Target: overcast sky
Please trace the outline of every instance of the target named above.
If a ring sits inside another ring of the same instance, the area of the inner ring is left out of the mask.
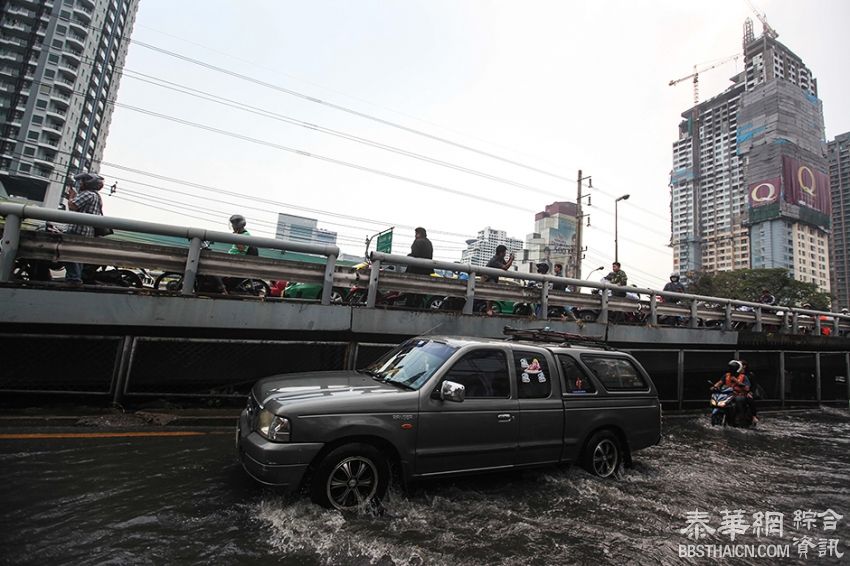
[[[343,252],[362,253],[365,236],[396,225],[394,253],[408,254],[414,226],[427,227],[438,259],[459,260],[464,241],[488,225],[523,240],[533,229],[534,213],[555,200],[575,200],[577,169],[592,177],[593,186],[584,273],[613,261],[614,198],[627,193],[632,197],[619,205],[619,257],[632,282],[646,287],[663,284],[672,267],[669,239],[669,171],[680,115],[693,104],[690,80],[670,88],[668,81],[691,73],[694,66],[740,53],[744,18],[753,15],[745,0],[541,1],[406,0],[402,1],[142,0],[120,88],[101,171],[109,182],[118,180],[119,192],[105,200],[106,214],[224,230],[231,213],[243,213],[254,235],[272,235],[278,211],[317,218],[321,228],[337,231]],[[850,130],[850,91],[845,37],[850,16],[850,1],[755,0],[783,41],[813,70],[824,105],[827,137]],[[699,76],[702,101],[720,92],[743,64],[741,58]],[[227,106],[149,83],[164,80],[232,101]],[[149,176],[155,174],[233,193],[229,195]],[[195,59],[254,80],[200,66],[172,54]],[[332,130],[348,139],[304,127],[304,122]]]

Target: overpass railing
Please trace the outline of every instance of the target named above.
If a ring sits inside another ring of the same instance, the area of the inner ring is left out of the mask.
[[[62,243],[57,243],[55,249],[39,250],[37,245],[28,251],[27,257],[57,260],[59,255],[64,261],[97,262],[111,264],[173,268],[180,267],[173,256],[186,254],[182,265],[183,277],[181,295],[194,294],[195,281],[200,269],[203,242],[210,241],[236,244],[321,255],[326,257],[322,280],[322,304],[330,304],[335,264],[340,252],[337,246],[312,244],[169,225],[122,218],[102,216],[42,208],[37,206],[13,203],[0,203],[0,215],[6,218],[0,250],[0,282],[10,281],[21,244],[21,221],[25,219],[125,230],[150,234],[185,238],[190,242],[188,252],[175,248],[138,245],[124,246],[107,238],[98,239],[62,236]],[[232,256],[221,259],[222,254],[204,253],[206,264],[222,264],[212,270],[218,275],[230,275],[235,269],[237,274],[250,264],[266,263],[263,273],[269,277],[285,275],[280,269],[275,269],[274,260],[254,261]],[[151,257],[149,250],[159,250]]]
[[[381,291],[390,290],[429,296],[457,297],[465,300],[461,311],[470,315],[481,301],[511,301],[539,306],[539,318],[547,319],[550,305],[593,311],[595,321],[603,324],[623,322],[624,313],[643,312],[639,323],[657,326],[662,318],[680,320],[685,327],[697,328],[700,324],[730,331],[742,325],[757,332],[773,329],[794,334],[804,332],[844,334],[850,331],[850,315],[794,307],[766,305],[748,301],[634,287],[621,287],[608,283],[497,269],[450,262],[373,252],[367,281],[361,273],[337,268],[338,247],[310,244],[110,217],[47,209],[31,205],[0,203],[0,215],[6,218],[0,250],[0,282],[10,282],[16,259],[22,257],[55,261],[67,261],[182,271],[184,275],[181,294],[192,295],[197,274],[264,278],[322,284],[320,303],[330,305],[333,290],[357,286],[367,289],[366,308],[378,306]],[[85,225],[184,238],[190,242],[189,249],[118,241],[112,238],[89,238],[64,234],[58,237],[21,230],[22,219]],[[200,249],[206,240],[313,254],[326,257],[326,264],[319,265],[281,259],[238,256]],[[466,279],[412,275],[386,269],[388,265],[439,269],[469,275]],[[650,298],[634,300],[617,295],[627,292]],[[480,275],[500,277],[498,283],[477,280]],[[552,285],[566,286],[568,291],[554,290]]]

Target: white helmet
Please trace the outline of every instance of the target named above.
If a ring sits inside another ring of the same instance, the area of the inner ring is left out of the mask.
[[[739,361],[734,359],[729,361],[728,365],[730,372],[739,373],[741,372],[743,368],[743,364]]]

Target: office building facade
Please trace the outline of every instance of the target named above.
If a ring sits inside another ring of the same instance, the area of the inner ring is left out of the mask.
[[[315,244],[336,245],[337,236],[336,232],[318,228],[316,219],[287,214],[279,213],[276,229],[276,238],[295,242]]]
[[[558,201],[546,206],[543,211],[536,213],[534,232],[526,236],[525,247],[527,254],[523,259],[529,264],[528,271],[534,271],[535,264],[542,261],[547,261],[554,265],[560,263],[564,268],[564,274],[568,273],[574,264],[575,258],[577,218],[578,211],[575,203]]]
[[[671,245],[674,251],[674,270],[686,275],[749,268],[785,268],[797,280],[814,283],[822,290],[829,290],[828,234],[830,219],[822,102],[817,98],[817,82],[799,57],[768,33],[756,39],[749,24],[744,35],[745,70],[732,78],[732,85],[719,95],[684,112],[678,139],[673,145],[673,169],[671,173]]]
[[[123,67],[138,6],[139,0],[4,0],[0,24],[0,179],[6,192],[54,208],[59,206],[68,178],[82,171],[97,171],[105,146],[120,77],[119,70]]]

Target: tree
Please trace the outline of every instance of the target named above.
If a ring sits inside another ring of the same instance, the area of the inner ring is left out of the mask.
[[[691,278],[691,282],[688,286],[688,293],[757,302],[763,289],[768,289],[776,298],[778,306],[801,306],[807,303],[817,310],[829,310],[830,300],[829,294],[819,291],[815,284],[798,281],[790,277],[787,270],[783,268],[771,269],[745,269],[712,273],[697,272]]]

